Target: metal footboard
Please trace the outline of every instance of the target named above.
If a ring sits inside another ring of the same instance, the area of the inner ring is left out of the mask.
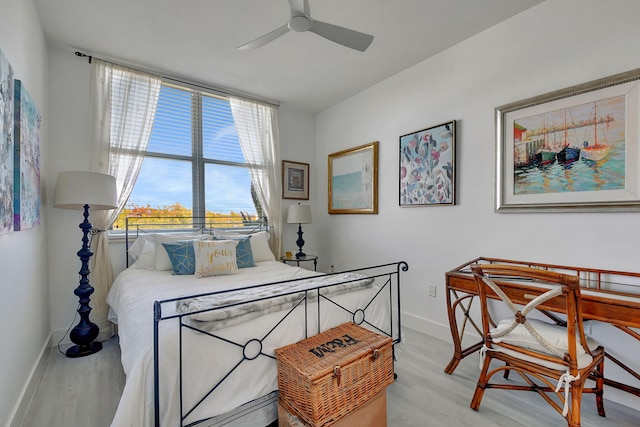
[[[299,290],[279,293],[275,295],[221,305],[217,307],[182,313],[175,311],[176,304],[190,298],[226,295],[241,290],[251,290],[284,283],[308,280],[307,278],[268,283],[231,290],[156,301],[154,305],[154,352],[153,356],[154,400],[155,425],[159,427],[161,417],[160,362],[163,352],[163,346],[161,326],[172,319],[178,330],[178,342],[169,344],[178,346],[179,362],[177,367],[178,371],[180,398],[180,426],[206,425],[207,417],[197,420],[186,421],[193,412],[200,407],[210,394],[223,388],[226,382],[238,367],[259,358],[270,358],[275,365],[275,355],[263,349],[264,340],[277,334],[290,324],[283,326],[285,321],[294,313],[299,317],[302,309],[304,320],[299,326],[303,331],[304,337],[320,333],[330,307],[334,316],[336,311],[349,318],[355,323],[369,328],[381,334],[392,337],[394,346],[401,342],[401,325],[400,274],[408,270],[408,264],[403,261],[317,276],[338,278],[346,273],[357,273],[373,280],[373,285],[377,288],[369,300],[356,307],[345,307],[338,300],[346,291],[340,293],[332,292],[333,287],[363,280],[362,278],[350,279],[327,285],[322,284]],[[185,347],[185,335],[187,331],[196,333],[213,340],[218,340],[242,350],[237,362],[226,372],[220,372],[220,379],[208,387],[194,405],[186,407],[183,398],[183,392],[190,389],[183,375],[183,359],[191,350]],[[228,309],[236,306],[288,296],[295,296],[287,307],[273,312],[278,313],[277,320],[273,320],[267,331],[259,336],[249,338],[231,339],[211,330],[199,327],[191,320],[193,315]],[[368,317],[367,309],[374,303],[384,305],[389,314],[385,318],[386,324],[378,324]]]

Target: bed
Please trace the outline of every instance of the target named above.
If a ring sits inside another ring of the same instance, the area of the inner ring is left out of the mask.
[[[168,234],[164,233],[139,235],[138,228],[129,252],[136,261],[117,277],[106,301],[111,306],[110,319],[117,324],[126,382],[112,426],[266,426],[277,419],[277,377],[274,350],[343,323],[351,321],[393,338],[394,345],[400,342],[400,272],[409,269],[406,263],[398,262],[329,274],[316,272],[278,262],[268,248],[266,232],[254,231],[248,239],[234,233],[216,237],[216,241],[243,240],[251,250],[254,266],[239,269],[232,274],[218,274],[201,277],[197,274],[176,274],[174,268],[159,267],[167,242],[189,242],[196,247],[214,239],[205,232]]]

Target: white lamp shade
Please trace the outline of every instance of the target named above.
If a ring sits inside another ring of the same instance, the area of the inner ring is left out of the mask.
[[[84,205],[88,205],[93,210],[107,210],[114,209],[118,207],[116,183],[115,177],[106,174],[91,172],[77,171],[59,172],[57,179],[53,204],[55,207],[67,209],[83,209]]]
[[[294,205],[289,205],[287,213],[287,223],[291,223],[308,224],[312,222],[311,215],[311,208],[309,205],[293,204]]]

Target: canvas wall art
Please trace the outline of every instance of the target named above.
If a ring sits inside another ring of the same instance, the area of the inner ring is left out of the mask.
[[[378,174],[377,170],[378,164],[378,141],[372,143],[334,153],[330,154],[328,158],[328,214],[378,214]]]
[[[399,206],[409,206],[455,205],[455,120],[447,122],[405,135],[399,137]]]
[[[14,168],[14,227],[16,231],[28,229],[40,225],[40,169],[39,165],[40,157],[40,134],[41,116],[33,100],[23,85],[21,81],[16,79],[14,84],[15,88],[14,105],[14,125],[15,145]]]
[[[496,211],[513,212],[522,210],[557,211],[640,210],[640,122],[638,114],[640,107],[640,69],[639,69],[502,106],[496,109],[496,130],[497,134],[496,153]]]
[[[0,234],[11,232],[14,228],[14,209],[13,205],[14,195],[14,131],[13,127],[14,113],[14,83],[13,70],[11,65],[0,49]]]

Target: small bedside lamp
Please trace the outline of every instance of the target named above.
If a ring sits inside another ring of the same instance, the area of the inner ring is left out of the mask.
[[[298,223],[298,239],[296,243],[299,248],[299,252],[296,254],[296,258],[301,258],[307,256],[303,251],[303,246],[305,242],[302,237],[303,233],[302,229],[301,224],[309,224],[312,222],[311,217],[311,209],[309,205],[303,205],[299,204],[289,205],[287,213],[287,223]]]
[[[95,289],[90,285],[88,276],[90,272],[88,265],[89,260],[93,254],[88,245],[88,233],[95,234],[96,232],[89,221],[89,209],[100,210],[108,210],[117,208],[117,198],[116,181],[114,177],[109,175],[91,172],[72,171],[58,173],[53,204],[56,208],[84,210],[84,220],[79,226],[83,232],[81,251],[76,252],[82,263],[79,273],[81,277],[79,285],[73,293],[79,297],[79,305],[78,312],[80,319],[78,323],[70,332],[70,340],[77,345],[69,348],[66,352],[66,356],[75,358],[86,356],[102,350],[102,342],[94,342],[99,332],[99,327],[88,319],[91,309],[89,304],[91,295]]]

